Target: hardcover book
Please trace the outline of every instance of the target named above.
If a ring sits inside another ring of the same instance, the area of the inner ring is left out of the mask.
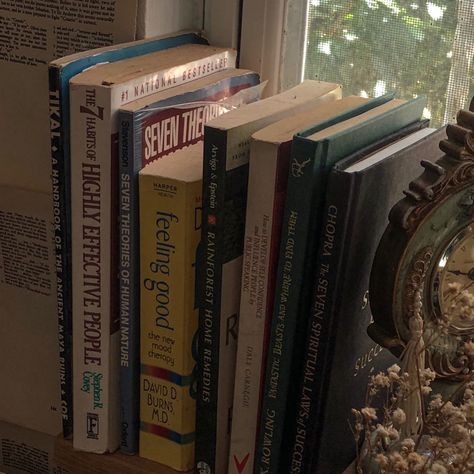
[[[355,457],[355,443],[351,429],[351,409],[363,407],[369,377],[397,362],[390,352],[375,344],[366,333],[371,320],[368,289],[370,272],[376,248],[386,226],[390,209],[402,196],[406,185],[420,173],[422,159],[433,161],[444,155],[439,148],[439,141],[445,138],[445,130],[422,129],[359,161],[343,160],[331,171],[328,184],[321,245],[318,253],[311,311],[307,326],[308,337],[305,345],[304,372],[299,389],[299,399],[297,403],[296,435],[291,444],[291,463],[287,473],[309,472],[333,474],[343,472]],[[374,206],[374,195],[377,200]]]
[[[153,38],[148,40],[126,43],[74,54],[52,61],[49,65],[49,108],[50,122],[52,178],[52,189],[54,220],[54,246],[56,262],[57,310],[59,322],[59,339],[61,376],[61,411],[63,422],[63,431],[66,436],[72,434],[73,419],[72,398],[72,297],[70,197],[70,128],[69,105],[69,79],[86,69],[100,63],[113,62],[189,43],[205,43],[204,39],[193,33],[182,33],[174,36]]]
[[[233,66],[235,62],[235,51],[202,45],[190,44],[92,68],[77,75],[70,82],[71,106],[71,193],[73,314],[73,360],[74,446],[78,449],[96,452],[114,451],[120,444],[119,376],[120,358],[119,352],[118,260],[118,109],[125,103],[193,80]]]
[[[122,427],[121,450],[128,453],[136,452],[138,448],[139,415],[140,335],[139,321],[140,307],[140,271],[138,201],[138,172],[146,165],[181,148],[200,142],[204,134],[204,124],[209,120],[227,111],[230,106],[225,99],[258,84],[259,78],[257,74],[247,70],[230,68],[211,75],[130,103],[122,107],[119,113],[119,151],[120,155],[119,188],[120,241],[119,260],[120,288],[119,287],[121,336],[120,341],[121,370],[120,374]]]
[[[257,432],[264,372],[269,327],[273,310],[275,278],[280,242],[281,224],[287,184],[292,140],[294,134],[315,124],[328,120],[365,102],[365,98],[349,97],[344,99],[323,104],[309,111],[298,114],[270,125],[252,135],[250,146],[249,175],[243,258],[239,324],[235,377],[229,469],[229,473],[253,473],[254,454]]]
[[[192,470],[194,463],[194,440],[196,404],[195,395],[195,350],[194,343],[197,330],[198,314],[195,298],[195,269],[197,248],[201,234],[202,190],[202,142],[177,151],[145,167],[139,174],[140,215],[141,303],[140,317],[141,321],[140,442],[140,456],[165,464],[179,471]]]
[[[294,417],[296,390],[291,380],[299,380],[301,372],[302,346],[299,342],[305,340],[306,322],[309,314],[315,264],[314,257],[319,245],[321,230],[321,209],[326,187],[327,176],[332,166],[345,156],[419,119],[424,106],[424,100],[418,99],[407,103],[385,96],[370,101],[360,107],[359,114],[352,112],[352,116],[322,130],[318,125],[295,136],[293,145],[283,221],[273,314],[266,365],[265,386],[261,413],[260,430],[256,458],[256,472],[277,472],[280,465],[286,426]]]
[[[339,85],[307,81],[302,84],[281,94],[230,112],[215,119],[205,127],[204,149],[203,204],[203,234],[200,276],[202,281],[199,302],[199,323],[202,330],[199,335],[200,381],[198,396],[196,453],[196,468],[211,473],[227,472],[229,449],[238,318],[240,298],[240,288],[248,173],[249,143],[251,135],[258,130],[282,118],[339,98],[341,93]]]

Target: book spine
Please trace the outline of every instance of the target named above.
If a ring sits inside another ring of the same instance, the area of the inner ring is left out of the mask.
[[[317,210],[313,207],[315,184],[315,176],[314,172],[316,153],[312,143],[298,143],[295,140],[291,159],[286,201],[281,234],[281,241],[275,291],[274,310],[270,332],[266,366],[265,383],[261,413],[260,430],[256,452],[255,473],[275,473],[279,470],[285,423],[289,385],[294,376],[291,372],[293,359],[294,339],[300,319],[305,317],[301,301],[306,299],[308,268],[311,264],[314,229],[314,218],[313,214]]]
[[[118,282],[114,268],[113,242],[117,236],[118,227],[113,207],[114,178],[116,178],[112,165],[114,145],[112,134],[114,129],[111,114],[112,107],[110,90],[101,87],[72,85],[71,90],[71,149],[72,237],[73,321],[74,445],[76,449],[101,453],[117,449],[120,443],[119,380],[119,316],[116,310],[116,286]]]
[[[198,313],[195,307],[195,270],[196,251],[200,238],[202,182],[186,183],[158,176],[140,175],[140,189],[141,307],[141,361],[140,456],[162,463],[180,471],[191,470],[194,464],[195,411],[196,405],[194,394],[194,363],[192,342],[197,330]]]
[[[277,260],[275,256],[278,252],[281,223],[281,205],[282,183],[286,181],[288,170],[288,162],[280,158],[278,145],[252,142],[251,151],[243,259],[238,344],[236,363],[231,440],[229,459],[229,473],[253,473],[254,457],[264,373],[262,369],[266,355],[265,335],[269,328],[273,307],[273,297],[272,276],[276,269]],[[266,176],[265,180],[261,181],[261,176]]]
[[[72,326],[70,264],[70,224],[68,217],[70,212],[68,191],[69,187],[69,177],[64,146],[64,129],[62,115],[61,73],[59,68],[49,67],[49,102],[52,178],[53,216],[54,222],[54,239],[57,303],[61,397],[61,411],[63,423],[63,433],[66,438],[72,435],[73,419],[72,380]]]
[[[217,438],[218,427],[219,357],[221,325],[222,269],[224,261],[223,242],[226,157],[227,141],[226,133],[206,126],[204,141],[203,191],[202,246],[199,271],[201,282],[199,298],[199,326],[201,330],[198,337],[199,377],[197,400],[196,439],[196,470],[214,474],[220,472],[215,464],[219,445],[223,442]]]
[[[335,170],[329,179],[322,231],[321,244],[319,248],[312,291],[312,306],[307,323],[306,338],[302,363],[303,370],[298,385],[296,408],[296,420],[288,438],[289,456],[287,472],[297,474],[310,471],[311,463],[317,449],[317,435],[325,403],[323,392],[326,376],[325,372],[328,362],[328,355],[332,339],[331,330],[336,304],[337,289],[343,284],[339,270],[342,262],[344,238],[350,212],[348,204],[353,190],[352,176]]]
[[[134,150],[134,123],[132,114],[119,113],[119,164],[120,168],[119,181],[119,233],[120,237],[119,258],[119,279],[120,323],[120,383],[121,405],[121,451],[127,454],[138,453],[139,416],[140,353],[140,326],[139,321],[140,301],[139,265],[132,265],[139,259],[138,178],[138,171],[140,167],[140,157],[135,157]]]

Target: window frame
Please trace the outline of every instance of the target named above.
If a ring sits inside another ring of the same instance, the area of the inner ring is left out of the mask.
[[[204,0],[204,31],[210,43],[217,46],[231,47],[239,49],[239,67],[256,71],[260,74],[262,81],[269,80],[265,92],[266,96],[272,95],[300,83],[303,77],[306,43],[308,0]]]
[[[265,93],[271,95],[287,89],[301,82],[303,76],[307,23],[308,0],[243,0],[240,51],[240,66],[260,72],[261,80],[269,80]]]

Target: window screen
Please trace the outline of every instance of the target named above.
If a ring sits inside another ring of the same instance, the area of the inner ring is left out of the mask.
[[[398,97],[407,99],[422,95],[427,97],[426,117],[431,118],[432,126],[438,127],[445,123],[454,121],[456,112],[461,108],[467,107],[474,91],[471,66],[474,49],[474,0],[309,0],[307,42],[304,72],[306,78],[342,83],[345,95],[378,96],[391,91],[396,92]]]

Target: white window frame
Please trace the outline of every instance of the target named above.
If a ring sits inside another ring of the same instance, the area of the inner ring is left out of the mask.
[[[266,92],[268,96],[287,89],[301,82],[302,78],[305,52],[308,0],[244,0],[242,15],[242,31],[240,49],[240,66],[255,70],[261,74],[261,79],[269,81]]]
[[[265,94],[271,95],[287,89],[301,82],[303,75],[306,39],[306,28],[308,5],[308,0],[204,0],[204,31],[211,44],[218,46],[228,46],[240,49],[240,67],[253,70],[261,74],[261,79],[269,81]]]

